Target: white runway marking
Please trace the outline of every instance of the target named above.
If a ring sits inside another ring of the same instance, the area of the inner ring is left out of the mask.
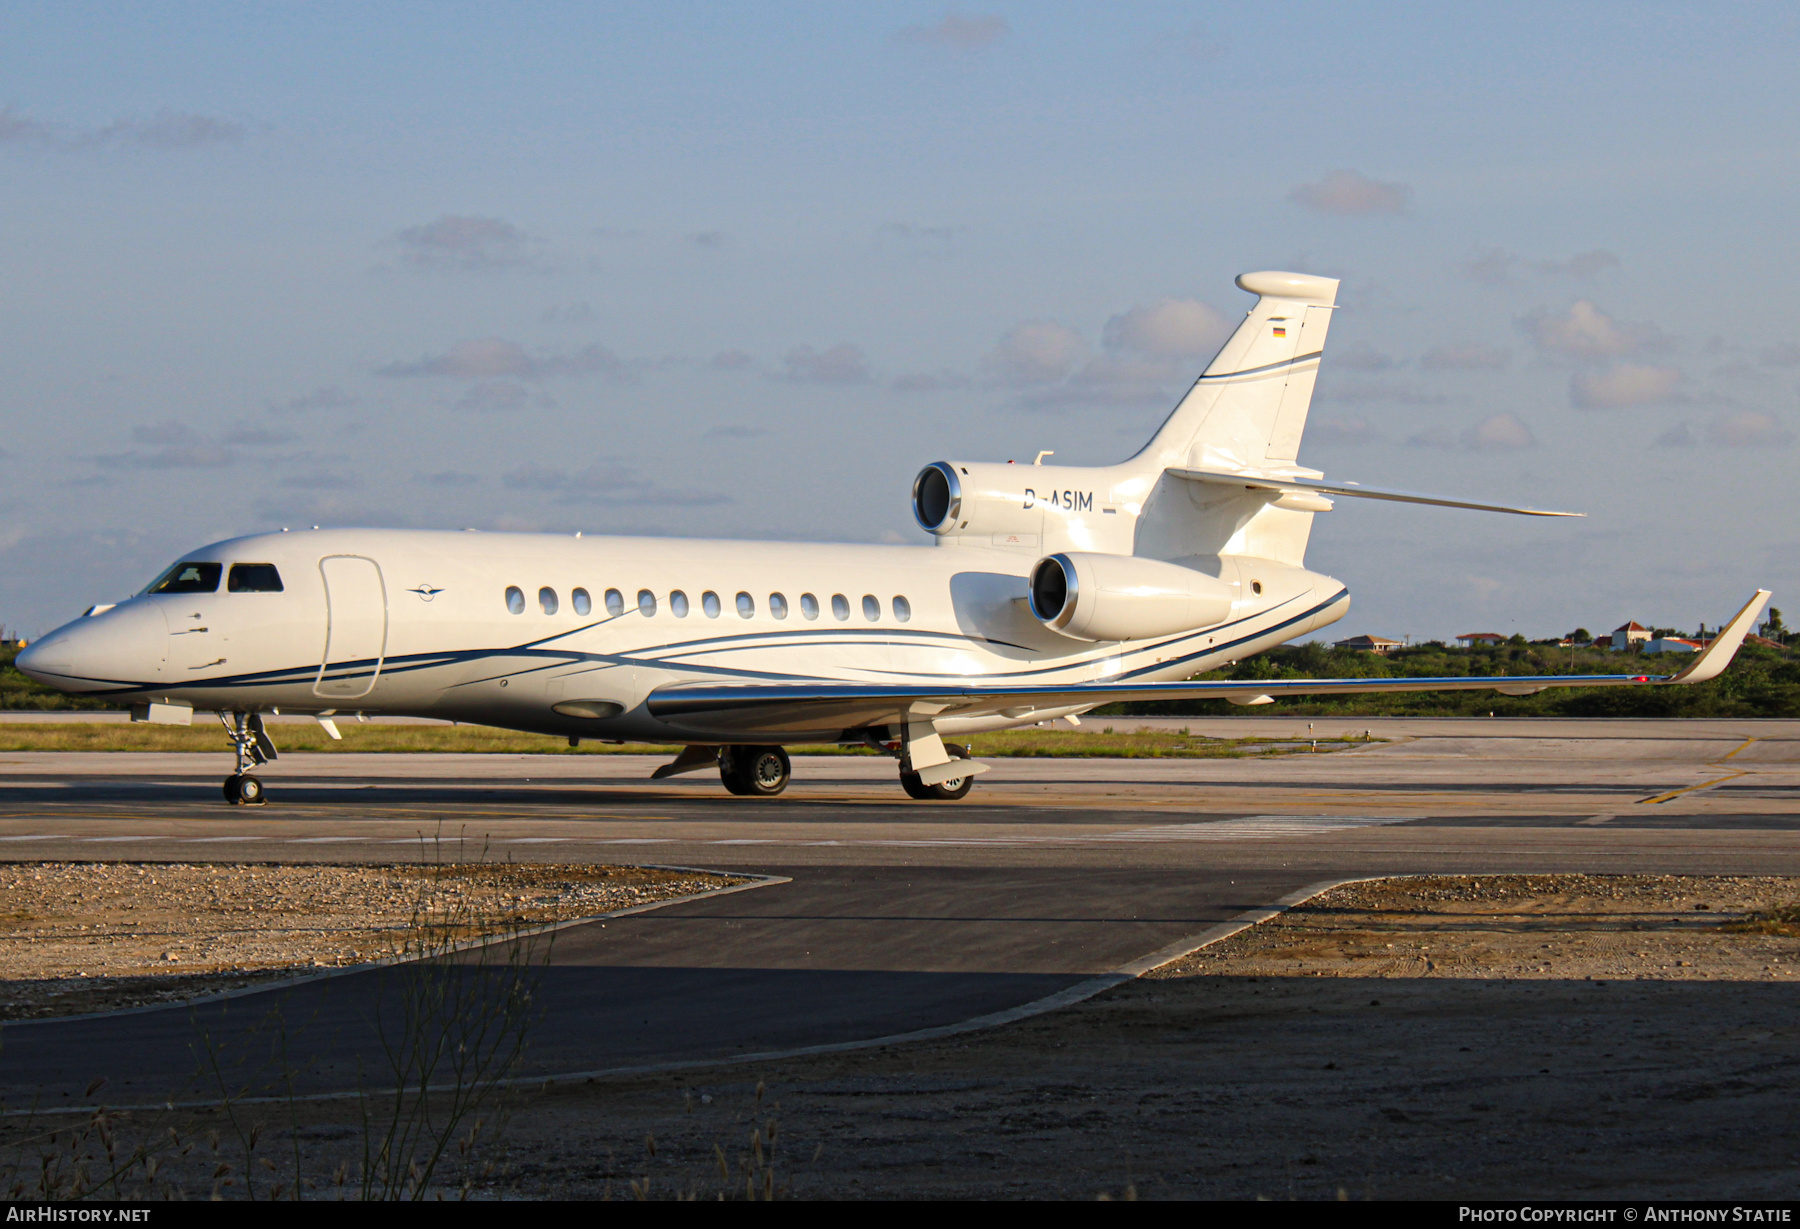
[[[1113,834],[1105,839],[1136,841],[1187,841],[1294,838],[1332,831],[1410,822],[1414,816],[1329,816],[1259,815],[1203,823],[1161,826]]]
[[[937,848],[966,847],[1013,848],[1051,846],[1159,843],[1295,839],[1336,831],[1411,822],[1420,816],[1288,815],[1259,815],[1184,824],[1170,824],[1106,833],[1074,835],[1033,834],[907,839],[837,839],[729,838],[689,841],[672,838],[525,837],[504,839],[496,843],[512,845],[569,844],[610,846],[682,843],[715,846],[751,846]],[[0,837],[0,841],[74,840],[84,843],[122,843],[160,840],[188,844],[255,842],[277,839],[258,835],[165,838],[147,835],[89,836],[34,834]],[[391,845],[446,844],[449,837],[413,837],[383,840],[359,834],[283,839],[286,844],[373,843]]]

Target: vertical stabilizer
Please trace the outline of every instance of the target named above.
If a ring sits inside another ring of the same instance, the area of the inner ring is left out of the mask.
[[[1239,275],[1236,285],[1259,296],[1257,303],[1136,461],[1159,468],[1184,467],[1212,470],[1282,470],[1294,467],[1338,286],[1338,280],[1286,272],[1259,272]]]

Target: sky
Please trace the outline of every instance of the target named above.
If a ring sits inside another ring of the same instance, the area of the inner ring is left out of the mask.
[[[1243,270],[1290,269],[1344,279],[1300,461],[1337,479],[1586,512],[1558,522],[1346,499],[1316,519],[1307,565],[1349,584],[1354,608],[1325,638],[1371,633],[1399,638],[1719,623],[1758,586],[1793,595],[1800,572],[1794,469],[1800,418],[1800,250],[1790,241],[1800,172],[1799,8],[1763,3],[1702,7],[1631,4],[1049,4],[955,8],[915,4],[4,4],[0,20],[0,625],[32,635],[135,591],[186,549],[238,534],[312,523],[925,543],[907,504],[913,474],[937,458],[1112,463],[1138,449],[1251,300],[1231,282]]]

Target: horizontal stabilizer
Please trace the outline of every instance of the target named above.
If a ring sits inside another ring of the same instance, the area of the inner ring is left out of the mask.
[[[1578,517],[1586,514],[1445,498],[1417,493],[1376,488],[1350,482],[1334,482],[1300,477],[1265,477],[1242,473],[1171,468],[1168,473],[1186,480],[1221,486],[1230,486],[1288,494],[1310,493],[1317,495],[1351,497],[1545,517]]]

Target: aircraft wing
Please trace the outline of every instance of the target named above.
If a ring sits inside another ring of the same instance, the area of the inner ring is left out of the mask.
[[[1275,492],[1280,494],[1301,493],[1360,498],[1547,517],[1580,517],[1586,514],[1453,499],[1417,493],[1364,486],[1354,482],[1335,482],[1299,477],[1267,478],[1237,473],[1176,468],[1166,471],[1179,478],[1205,484]]]
[[[987,683],[898,685],[815,682],[781,682],[669,686],[654,691],[646,701],[651,714],[673,726],[703,734],[753,729],[768,734],[792,733],[817,736],[819,731],[998,714],[1023,718],[1036,711],[1082,708],[1124,701],[1237,698],[1246,703],[1263,696],[1355,694],[1428,691],[1493,690],[1510,695],[1530,695],[1549,688],[1690,684],[1713,679],[1726,668],[1770,597],[1770,591],[1759,589],[1717,637],[1677,674],[1652,676],[1641,674],[1155,682],[1147,683],[1101,680],[1086,683],[1025,685]]]

